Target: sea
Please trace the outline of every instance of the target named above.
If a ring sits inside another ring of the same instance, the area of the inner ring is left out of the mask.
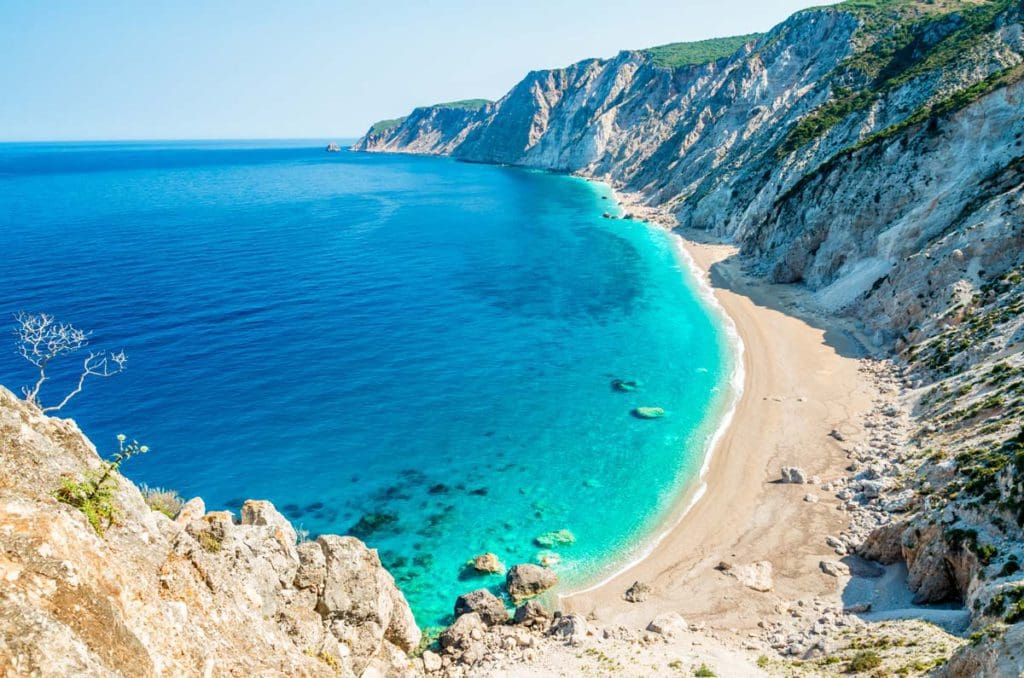
[[[456,596],[479,587],[502,593],[503,575],[478,573],[466,564],[477,554],[492,552],[506,565],[543,562],[558,572],[562,594],[590,586],[643,554],[679,508],[680,496],[697,482],[707,449],[729,406],[734,361],[726,325],[668,231],[623,216],[608,186],[575,177],[433,157],[324,151],[326,140],[289,141],[0,143],[0,324],[13,329],[16,312],[45,312],[90,332],[91,350],[125,350],[128,369],[113,378],[92,377],[63,410],[107,456],[121,433],[151,448],[121,468],[135,482],[204,498],[208,510],[237,511],[246,498],[269,499],[309,540],[326,533],[355,535],[377,550],[425,628],[450,622]],[[0,333],[0,383],[16,392],[35,378],[33,368],[17,353],[14,332]],[[54,405],[75,384],[82,353],[53,362],[41,401]],[[661,418],[635,417],[637,407],[662,408]]]

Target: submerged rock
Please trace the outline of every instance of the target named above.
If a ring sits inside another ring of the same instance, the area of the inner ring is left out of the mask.
[[[549,569],[534,564],[518,564],[510,568],[506,576],[506,588],[514,601],[518,602],[539,594],[554,587],[558,581],[557,575]]]
[[[663,417],[665,414],[665,410],[660,407],[648,407],[638,407],[633,410],[632,413],[635,417],[643,419],[655,419]]]
[[[383,529],[393,526],[399,520],[396,515],[388,513],[367,513],[362,516],[356,524],[349,528],[349,533],[357,538],[364,539]]]
[[[545,567],[551,567],[559,564],[561,560],[561,556],[556,552],[548,550],[537,552],[535,559],[538,564]]]
[[[568,529],[560,529],[562,530],[548,532],[539,536],[534,539],[535,544],[542,547],[549,548],[561,545],[570,545],[576,542],[576,538]]]
[[[620,392],[631,392],[636,390],[639,386],[639,382],[631,380],[614,379],[611,383],[613,389]]]

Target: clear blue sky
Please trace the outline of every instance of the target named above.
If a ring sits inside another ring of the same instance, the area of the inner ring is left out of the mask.
[[[0,140],[314,137],[358,137],[373,120],[401,115],[417,105],[464,98],[498,98],[531,69],[561,66],[592,56],[611,56],[622,49],[766,30],[794,11],[822,0],[523,0],[516,2],[476,0],[361,2],[319,0],[264,2],[257,0],[125,0],[0,0]]]

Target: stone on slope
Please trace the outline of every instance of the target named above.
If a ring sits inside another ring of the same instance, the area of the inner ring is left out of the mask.
[[[676,612],[669,612],[657,616],[647,625],[646,629],[651,632],[666,636],[677,636],[687,631],[688,627],[684,618]]]
[[[549,569],[534,564],[519,564],[510,568],[506,576],[506,587],[513,600],[517,602],[539,594],[554,587],[558,581],[557,575]]]
[[[484,624],[490,626],[506,623],[509,618],[509,614],[502,601],[489,591],[481,588],[459,596],[455,602],[454,613],[456,617],[471,613],[477,613]]]

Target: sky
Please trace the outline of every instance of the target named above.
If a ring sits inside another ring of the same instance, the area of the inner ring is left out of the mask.
[[[375,120],[403,115],[416,106],[467,98],[499,98],[530,70],[564,66],[588,57],[611,57],[620,50],[766,30],[793,12],[822,0],[517,0],[393,0],[389,2],[218,0],[0,0],[0,140],[192,139],[213,138],[348,138],[360,136]]]

